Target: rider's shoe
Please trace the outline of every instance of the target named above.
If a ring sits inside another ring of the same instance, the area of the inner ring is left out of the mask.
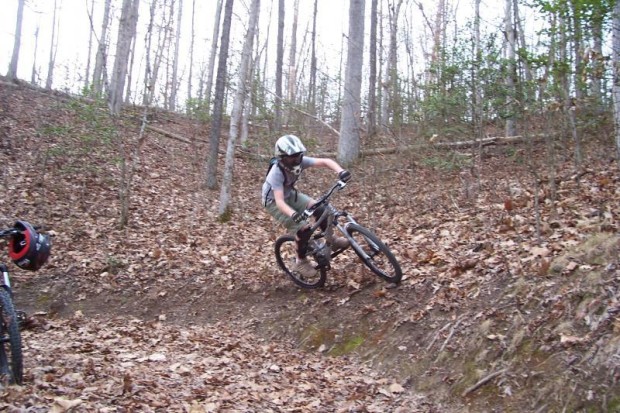
[[[315,268],[313,266],[308,260],[309,259],[301,259],[303,260],[298,260],[293,266],[293,271],[295,271],[299,273],[304,277],[312,277],[316,272]]]
[[[343,237],[331,237],[327,239],[327,243],[335,250],[348,248],[347,247],[349,246],[349,242],[347,238]]]

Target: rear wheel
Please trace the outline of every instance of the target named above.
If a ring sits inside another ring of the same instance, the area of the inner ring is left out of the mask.
[[[313,258],[311,254],[308,254],[308,259],[315,268],[315,273],[310,276],[305,276],[295,270],[295,266],[297,254],[297,245],[294,236],[290,235],[286,235],[278,238],[275,244],[275,253],[277,262],[281,269],[292,279],[294,283],[303,288],[310,289],[322,287],[325,284],[327,268],[319,266]]]
[[[23,366],[21,340],[18,317],[14,308],[12,300],[8,291],[4,288],[0,288],[0,369],[0,379],[11,384],[22,384],[23,378]]]
[[[346,226],[346,230],[352,239],[351,246],[359,257],[370,270],[380,277],[391,283],[400,283],[402,276],[402,270],[397,260],[391,251],[374,233],[358,224],[351,223]]]

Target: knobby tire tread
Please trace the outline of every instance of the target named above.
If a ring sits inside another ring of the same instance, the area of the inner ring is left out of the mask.
[[[291,270],[282,255],[282,247],[287,243],[292,243],[294,247],[296,244],[295,237],[291,235],[283,235],[276,240],[275,247],[275,253],[277,262],[279,266],[292,280],[298,286],[305,289],[315,289],[324,286],[326,279],[326,274],[327,270],[323,268],[318,269],[319,273],[318,278],[315,282],[306,282],[295,275]],[[307,258],[313,262],[311,255]]]
[[[365,265],[374,273],[388,282],[396,284],[400,283],[402,276],[402,270],[397,260],[389,248],[370,230],[358,224],[350,223],[346,228],[347,232],[355,241],[357,243],[359,237],[354,236],[357,231],[363,238],[368,239],[377,246],[382,254],[386,257],[394,271],[393,275],[387,274],[383,271],[370,263],[364,261],[364,253],[361,249],[363,246],[352,244],[353,249]]]
[[[0,305],[1,309],[0,324],[0,375],[7,371],[10,373],[9,382],[12,384],[22,384],[23,378],[23,364],[21,340],[18,318],[9,292],[5,288],[0,288]]]

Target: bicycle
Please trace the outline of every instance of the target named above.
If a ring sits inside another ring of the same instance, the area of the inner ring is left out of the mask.
[[[0,263],[0,271],[2,275],[0,282],[0,383],[23,384],[23,360],[20,327],[26,319],[24,312],[16,310],[13,301],[13,293],[8,268],[4,263]],[[36,271],[46,262],[49,256],[51,246],[49,236],[37,232],[38,227],[34,227],[25,221],[17,221],[13,228],[0,230],[0,239],[8,239],[9,256],[16,265],[24,270]]]
[[[13,303],[13,293],[10,280],[8,268],[4,263],[0,263],[0,271],[2,274],[2,278],[0,286],[0,309],[1,313],[0,322],[0,381],[7,382],[13,384],[22,384],[23,378],[23,362],[21,340],[21,335],[19,325],[19,317]],[[0,230],[0,238],[9,238],[21,232],[15,228],[5,230]]]
[[[275,254],[278,265],[292,280],[296,284],[303,288],[312,289],[324,286],[327,278],[327,271],[331,269],[331,260],[350,247],[332,250],[326,239],[332,239],[333,231],[338,230],[349,241],[349,245],[366,266],[376,275],[391,283],[398,284],[402,278],[402,270],[399,263],[389,248],[370,230],[359,224],[352,215],[345,211],[335,208],[329,201],[334,193],[343,189],[348,184],[339,180],[311,206],[302,212],[302,218],[308,220],[318,208],[324,207],[324,211],[310,228],[310,236],[306,257],[310,259],[316,271],[312,277],[305,277],[292,269],[297,256],[297,244],[294,235],[287,234],[279,237],[275,243]],[[326,219],[328,223],[325,231],[321,230],[321,225]]]

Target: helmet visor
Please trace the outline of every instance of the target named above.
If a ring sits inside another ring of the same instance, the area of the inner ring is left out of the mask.
[[[284,167],[289,169],[298,166],[302,163],[303,157],[303,152],[302,152],[294,154],[281,157],[281,161],[284,166]]]

